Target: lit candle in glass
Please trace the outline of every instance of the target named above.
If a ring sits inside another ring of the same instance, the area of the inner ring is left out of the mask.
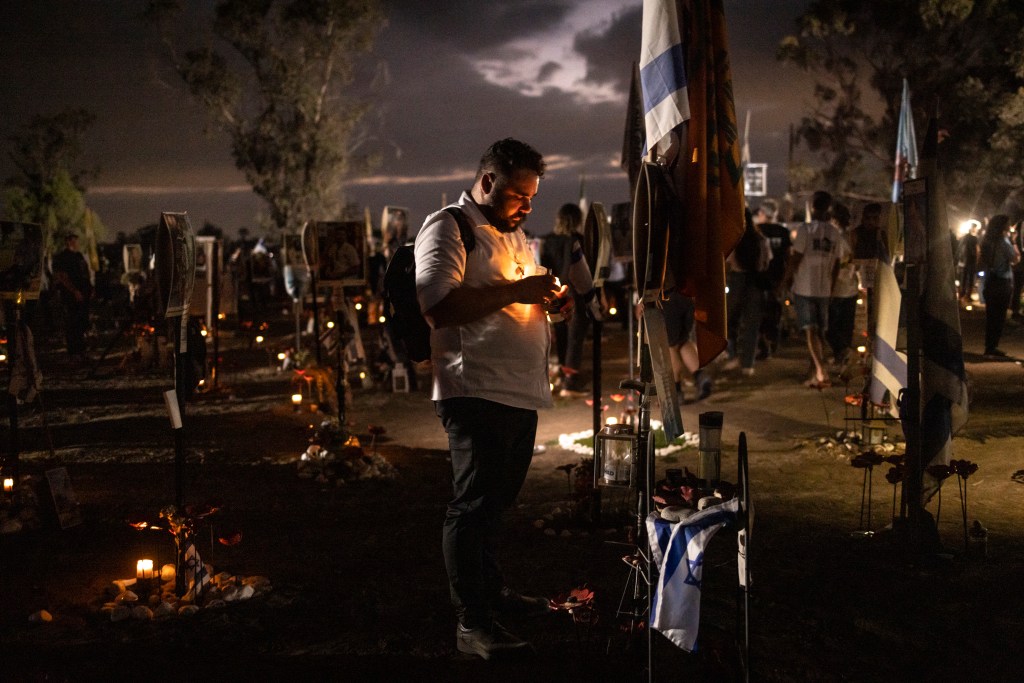
[[[299,411],[303,398],[302,393],[296,393],[291,395],[291,400],[295,411]]]
[[[14,478],[3,478],[3,489],[4,493],[12,493],[14,486]]]
[[[146,580],[154,578],[153,559],[141,559],[137,561],[137,567],[136,578],[139,580]]]

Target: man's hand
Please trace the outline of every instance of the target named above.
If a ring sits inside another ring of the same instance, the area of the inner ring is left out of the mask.
[[[567,288],[566,284],[559,286],[557,279],[549,273],[527,277],[514,283],[514,302],[522,304],[538,304],[542,305],[550,303],[556,297],[565,295]]]

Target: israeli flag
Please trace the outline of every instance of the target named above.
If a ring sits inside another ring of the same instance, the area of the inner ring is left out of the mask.
[[[679,647],[693,652],[699,630],[700,606],[704,552],[706,545],[718,530],[737,521],[740,505],[738,497],[718,505],[708,508],[672,525],[653,513],[647,520],[648,535],[652,557],[659,568],[659,576],[651,612],[650,625]]]
[[[646,136],[644,154],[653,149],[677,126],[690,118],[684,55],[676,0],[644,0],[643,8],[641,53],[639,63]]]

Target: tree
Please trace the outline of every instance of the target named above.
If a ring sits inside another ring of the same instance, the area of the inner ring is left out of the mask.
[[[236,167],[243,171],[254,192],[268,203],[273,227],[286,232],[298,230],[305,221],[333,215],[341,204],[343,181],[356,167],[369,165],[373,160],[356,156],[360,122],[369,106],[345,94],[352,82],[357,56],[371,48],[375,32],[384,25],[384,16],[377,0],[223,0],[216,4],[212,31],[220,47],[197,47],[180,54],[169,29],[171,20],[181,12],[176,0],[150,0],[148,15],[164,25],[165,37],[177,70],[192,94],[201,101],[217,126],[228,134]]]
[[[83,154],[82,140],[96,117],[84,109],[71,108],[51,116],[37,115],[7,138],[11,145],[9,155],[19,173],[4,181],[3,200],[6,216],[11,220],[41,224],[44,234],[44,247],[47,253],[54,253],[63,247],[63,235],[72,232],[86,233],[91,231],[98,239],[103,233],[103,226],[87,208],[84,194],[86,181],[96,176],[98,171],[80,166],[79,161]]]
[[[928,118],[937,110],[941,128],[948,134],[940,148],[949,201],[965,213],[990,212],[1015,201],[1024,186],[1019,170],[1024,157],[1024,19],[1015,0],[814,0],[798,21],[798,32],[783,39],[777,56],[817,75],[812,111],[802,119],[797,136],[820,164],[815,182],[833,191],[886,197],[891,183],[902,79],[907,78],[911,87],[913,116],[918,131],[924,131]]]

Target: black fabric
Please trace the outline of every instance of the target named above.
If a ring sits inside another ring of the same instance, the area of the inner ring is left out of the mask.
[[[389,322],[388,328],[394,344],[402,347],[406,356],[414,362],[421,362],[430,358],[430,328],[421,311],[416,294],[415,255],[413,245],[403,245],[398,247],[388,264],[383,279],[382,291],[386,316]],[[465,215],[458,207],[450,206],[445,209],[458,223],[461,238],[468,256],[475,246],[475,235],[472,227]]]

